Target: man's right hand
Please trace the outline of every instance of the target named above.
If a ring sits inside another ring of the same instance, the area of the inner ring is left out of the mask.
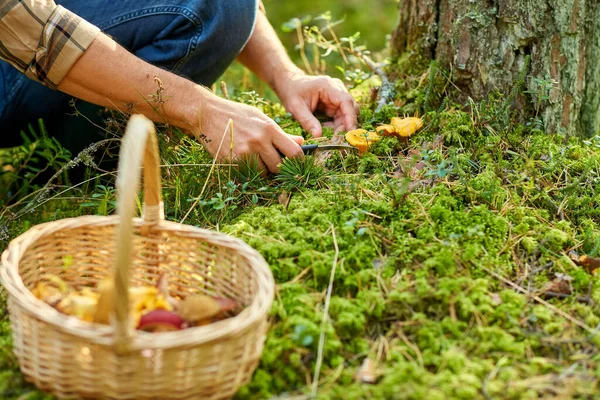
[[[304,156],[300,145],[305,140],[300,136],[287,135],[275,122],[258,109],[247,105],[226,100],[213,95],[208,98],[200,111],[200,128],[194,132],[205,144],[209,152],[216,158],[228,160],[239,158],[247,158],[254,154],[259,155],[259,165],[261,169],[267,168],[270,172],[276,173],[282,160],[278,150],[290,158]],[[227,129],[230,118],[233,122],[233,144],[231,130]],[[218,152],[221,140],[223,140],[220,151]]]
[[[277,150],[289,157],[301,157],[303,153],[299,144],[304,140],[300,137],[287,135],[276,123],[256,108],[222,99],[200,85],[151,65],[139,59],[124,49],[104,34],[99,34],[83,55],[79,59],[60,84],[59,89],[78,98],[107,107],[130,111],[132,105],[136,112],[142,113],[155,121],[168,123],[190,131],[203,140],[206,135],[205,143],[209,152],[214,156],[231,160],[256,154],[260,157],[258,167],[277,173],[281,157]],[[157,91],[156,76],[162,81],[164,103],[159,106],[143,97]],[[233,144],[227,126],[230,118],[233,122]],[[216,154],[224,134],[225,136],[219,154]]]

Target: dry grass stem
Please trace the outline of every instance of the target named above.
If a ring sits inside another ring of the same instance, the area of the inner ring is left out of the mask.
[[[334,244],[335,252],[330,278],[329,285],[328,285],[321,326],[317,358],[311,392],[311,397],[315,398],[318,392],[319,378],[321,368],[323,359],[323,352],[325,340],[325,331],[329,318],[329,309],[335,275],[339,253],[339,249],[336,237],[335,227],[331,224],[331,232]]]

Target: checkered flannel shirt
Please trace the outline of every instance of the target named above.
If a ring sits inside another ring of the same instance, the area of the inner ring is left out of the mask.
[[[55,89],[91,43],[99,32],[98,28],[51,0],[0,0],[0,59],[7,61],[30,78]]]

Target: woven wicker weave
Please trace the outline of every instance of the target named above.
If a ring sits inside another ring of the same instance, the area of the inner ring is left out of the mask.
[[[64,398],[152,399],[222,399],[232,397],[240,386],[248,382],[261,356],[267,327],[267,315],[273,300],[274,282],[266,262],[256,251],[240,240],[218,233],[163,220],[158,152],[153,124],[143,116],[135,115],[129,121],[122,145],[117,186],[119,198],[117,211],[119,216],[104,217],[90,216],[61,220],[36,226],[12,241],[2,256],[1,280],[9,294],[8,303],[14,341],[14,350],[26,378],[42,389]],[[145,333],[128,328],[127,285],[154,285],[161,272],[169,272],[169,288],[172,295],[185,297],[190,294],[201,293],[231,298],[245,307],[237,316],[200,327],[165,333]],[[90,323],[62,314],[32,295],[31,290],[45,274],[55,274],[76,288],[93,286],[113,272],[115,277],[115,324],[111,326]],[[144,218],[134,218],[142,159],[144,164]],[[72,258],[72,266],[64,267],[64,257]]]

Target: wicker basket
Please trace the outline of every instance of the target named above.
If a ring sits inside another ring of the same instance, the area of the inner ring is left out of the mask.
[[[8,300],[15,352],[24,376],[41,389],[63,398],[153,399],[222,399],[232,397],[240,386],[248,382],[260,358],[268,325],[267,315],[273,300],[274,282],[268,266],[259,253],[240,240],[218,233],[164,220],[161,193],[158,150],[153,124],[143,116],[135,115],[129,121],[121,149],[117,188],[119,199],[116,217],[88,216],[61,220],[36,226],[12,241],[2,256],[1,280],[9,295]],[[173,332],[151,333],[136,331],[129,327],[127,285],[154,285],[161,272],[169,272],[171,295],[184,297],[190,294],[201,293],[231,298],[245,307],[237,316],[207,325]],[[75,288],[94,286],[112,272],[115,278],[115,309],[113,326],[90,323],[60,313],[34,296],[30,290],[46,274],[57,275]],[[143,218],[134,218],[142,159],[144,164],[144,199]],[[71,266],[64,267],[65,256],[72,260]]]

